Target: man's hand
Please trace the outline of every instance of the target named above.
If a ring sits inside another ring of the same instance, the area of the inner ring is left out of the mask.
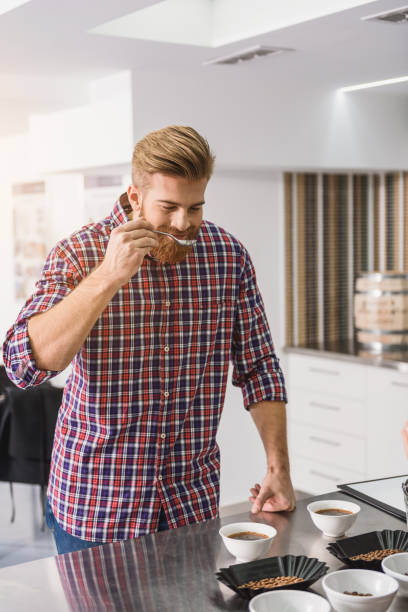
[[[250,490],[252,496],[248,498],[252,503],[251,512],[255,514],[261,511],[273,512],[282,511],[290,511],[294,510],[296,503],[295,496],[289,473],[285,472],[274,473],[268,472],[260,486],[257,482]]]
[[[251,415],[260,434],[266,451],[268,471],[261,485],[257,484],[250,490],[252,495],[249,499],[252,503],[252,512],[267,511],[272,512],[294,510],[296,503],[289,472],[289,463],[286,432],[286,407],[284,402],[272,401],[261,401],[250,406]]]
[[[98,275],[118,283],[119,286],[126,284],[134,274],[138,271],[142,264],[145,256],[152,248],[157,247],[159,243],[156,234],[151,231],[153,228],[152,224],[143,219],[137,219],[128,222],[112,230],[109,242],[104,259],[97,271]]]
[[[28,330],[30,341],[37,367],[46,370],[62,370],[66,368],[83,345],[96,321],[122,285],[128,282],[139,269],[147,252],[158,244],[156,234],[152,233],[153,226],[145,220],[137,219],[112,230],[103,262],[89,274],[62,300],[45,312],[38,313],[29,319]]]

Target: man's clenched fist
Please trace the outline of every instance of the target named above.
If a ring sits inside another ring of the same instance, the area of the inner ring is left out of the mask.
[[[158,246],[157,235],[151,231],[153,228],[152,224],[143,219],[136,219],[128,222],[112,230],[106,253],[103,261],[99,267],[99,273],[120,286],[126,284],[134,274],[138,271],[142,264],[145,255],[153,248]]]

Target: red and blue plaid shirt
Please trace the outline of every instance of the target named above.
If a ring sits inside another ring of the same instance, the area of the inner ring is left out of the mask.
[[[287,401],[284,381],[274,349],[250,256],[241,243],[223,229],[208,221],[203,221],[194,247],[183,263],[162,265],[148,255],[137,273],[116,294],[96,322],[84,344],[73,360],[57,421],[52,455],[48,495],[57,521],[64,530],[81,539],[104,542],[136,537],[156,530],[161,504],[172,528],[217,517],[218,512],[220,463],[216,434],[224,402],[230,359],[233,363],[233,384],[242,388],[245,407],[263,400]],[[26,322],[33,314],[47,310],[64,298],[102,261],[113,228],[129,220],[118,199],[111,214],[102,221],[85,227],[57,244],[48,256],[41,277],[6,338],[3,349],[4,361],[11,380],[21,388],[40,384],[58,373],[37,369],[29,341]]]

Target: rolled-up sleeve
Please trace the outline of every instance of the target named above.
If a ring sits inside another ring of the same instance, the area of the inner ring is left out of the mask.
[[[248,252],[243,249],[243,270],[241,278],[239,301],[234,326],[232,348],[232,356],[233,368],[232,383],[242,389],[245,409],[248,409],[251,404],[266,400],[287,402],[287,398],[284,377],[275,352],[261,294],[257,285],[255,271]]]
[[[58,371],[48,370],[43,370],[37,367],[30,343],[27,326],[29,318],[34,315],[47,310],[58,303],[72,291],[82,278],[80,269],[75,257],[61,242],[54,247],[47,257],[40,280],[36,283],[34,292],[28,299],[21,310],[15,323],[8,331],[3,346],[3,358],[5,367],[10,380],[18,387],[25,388],[41,384],[59,373]]]

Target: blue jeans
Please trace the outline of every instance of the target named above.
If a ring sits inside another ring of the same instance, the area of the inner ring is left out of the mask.
[[[59,554],[71,552],[99,546],[104,543],[83,540],[77,537],[71,535],[62,529],[58,523],[52,511],[51,506],[47,497],[45,516],[47,525],[53,534],[56,546]],[[168,530],[169,526],[165,514],[163,507],[161,507],[159,521],[158,531]]]

